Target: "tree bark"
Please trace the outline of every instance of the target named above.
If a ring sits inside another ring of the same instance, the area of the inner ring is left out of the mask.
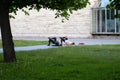
[[[0,4],[0,24],[1,30],[2,42],[3,50],[4,62],[15,62],[16,61],[16,57],[14,47],[14,43],[13,42],[11,30],[10,26],[9,15],[9,4],[5,4],[7,3],[3,4]]]

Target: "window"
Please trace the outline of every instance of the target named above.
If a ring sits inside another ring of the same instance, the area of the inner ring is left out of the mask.
[[[114,16],[115,14],[115,10],[107,10],[107,32],[115,32],[115,20]]]
[[[93,11],[93,20],[92,18],[93,22],[92,25],[93,23],[93,33],[97,33],[101,34],[99,33],[104,34],[102,33],[106,34],[110,33],[108,34],[114,34],[112,33],[117,34],[119,33],[120,35],[120,18],[115,18],[114,15],[116,14],[120,14],[120,11],[116,10],[109,10],[103,7],[99,7],[101,8],[94,8]]]
[[[115,32],[120,32],[120,18],[117,18],[116,21],[116,27],[117,31]],[[116,14],[120,14],[120,11],[116,11]]]

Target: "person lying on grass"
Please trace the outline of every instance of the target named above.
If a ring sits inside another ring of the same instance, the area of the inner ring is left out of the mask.
[[[67,46],[71,45],[75,45],[75,43],[70,41],[69,41],[67,37],[60,37],[60,42],[58,41],[56,37],[48,37],[49,41],[48,39],[48,45],[49,47],[52,42],[53,46],[62,46],[64,41],[64,45],[68,45]]]

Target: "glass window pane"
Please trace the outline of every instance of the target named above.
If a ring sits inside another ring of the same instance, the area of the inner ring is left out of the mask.
[[[103,32],[107,31],[105,29],[105,10],[102,10],[102,32]]]
[[[116,21],[116,32],[120,32],[120,18],[117,18]],[[115,12],[117,13],[115,14],[120,14],[120,10]]]
[[[114,12],[115,14],[114,10],[107,10],[107,32],[115,32],[115,23]]]
[[[100,32],[100,10],[98,10],[97,13],[97,23],[98,27],[97,30],[98,28],[97,32]]]

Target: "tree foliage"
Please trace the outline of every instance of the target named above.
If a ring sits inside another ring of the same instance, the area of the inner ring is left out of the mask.
[[[110,4],[108,6],[109,8],[114,9],[120,10],[120,0],[109,0],[110,2]]]
[[[56,10],[57,11],[55,15],[56,15],[56,18],[62,16],[60,17],[65,17],[67,20],[69,17],[71,13],[72,15],[73,10],[76,10],[81,9],[87,6],[88,3],[89,5],[89,0],[11,0],[10,7],[10,12],[14,12],[16,15],[16,11],[19,11],[17,10],[22,9],[23,12],[28,13],[23,9],[26,8],[30,10],[33,9],[39,10],[38,11],[42,8],[53,10]]]
[[[107,7],[111,9],[113,9],[120,10],[120,0],[109,0],[110,2],[110,3]],[[120,12],[119,14],[115,15],[115,17],[119,17],[120,19]]]

